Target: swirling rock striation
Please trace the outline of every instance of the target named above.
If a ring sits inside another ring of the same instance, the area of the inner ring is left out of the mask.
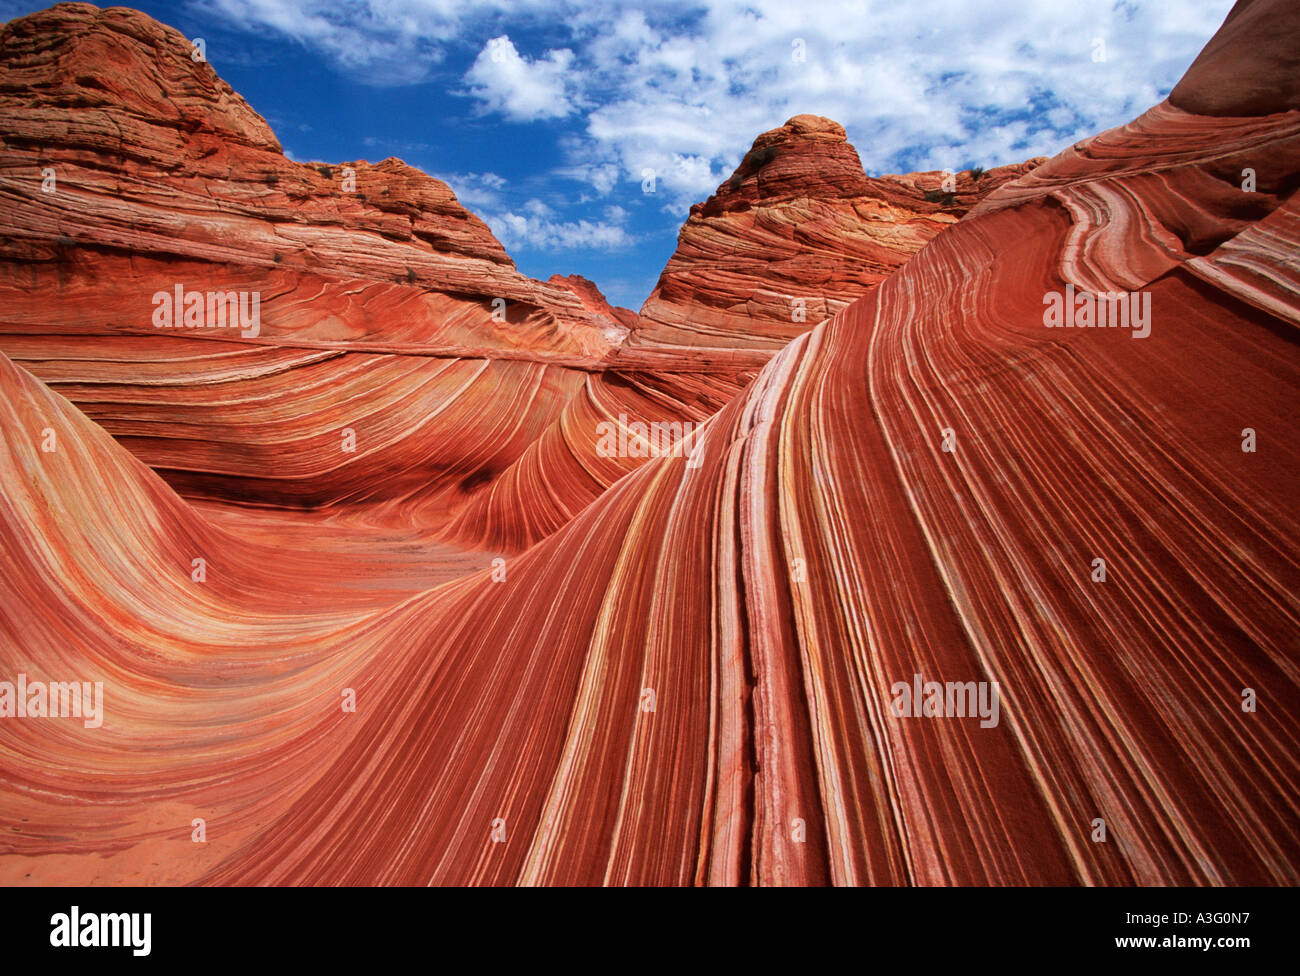
[[[820,116],[801,115],[758,137],[732,176],[704,203],[695,205],[679,235],[678,246],[641,312],[637,326],[612,357],[620,367],[735,371],[736,367],[760,365],[789,341],[862,296],[995,188],[1033,169],[1041,159],[982,171],[916,173],[869,178],[840,124]]]
[[[1297,884],[1300,873],[1300,517],[1295,504],[1300,367],[1296,352],[1300,110],[1216,98],[1216,114],[1194,113],[1194,83],[1129,124],[1084,141],[999,188],[855,302],[786,343],[727,404],[704,421],[695,455],[646,459],[521,553],[421,586],[412,584],[437,558],[425,541],[335,518],[334,533],[370,532],[355,549],[322,531],[233,533],[220,510],[187,500],[51,386],[0,355],[0,675],[104,682],[103,726],[60,719],[0,720],[0,881],[253,884]],[[1148,328],[1046,327],[1045,308],[1063,291],[1136,294]],[[899,715],[896,686],[918,679],[998,688],[998,716]],[[535,481],[520,468],[518,492],[546,490],[542,461]],[[605,409],[590,384],[568,401]],[[1262,78],[1290,100],[1295,77]],[[205,821],[206,844],[191,842],[194,818]]]

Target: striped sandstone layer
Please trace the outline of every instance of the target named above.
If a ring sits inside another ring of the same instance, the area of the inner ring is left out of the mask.
[[[3,27],[0,50],[0,350],[68,398],[189,499],[302,512],[304,520],[391,527],[478,551],[520,551],[559,528],[644,459],[600,456],[601,424],[700,423],[736,395],[779,346],[762,309],[728,344],[749,350],[742,366],[695,354],[675,360],[682,373],[616,355],[638,317],[608,304],[595,285],[574,275],[537,282],[520,275],[484,223],[461,206],[446,185],[400,162],[301,165],[285,158],[267,123],[200,60],[182,35],[132,10],[61,4]],[[861,222],[842,208],[872,186],[840,131],[834,180],[817,176],[832,122],[783,126],[782,154],[763,173],[783,175],[780,192],[764,190],[764,214],[823,236],[812,263],[835,271],[837,294],[847,301],[899,264],[974,199],[968,192],[944,209],[909,190],[926,232],[898,230],[912,219],[902,202]],[[157,328],[155,298],[183,292],[259,295],[257,330]],[[790,244],[741,224],[735,230],[751,233],[747,287],[790,275]],[[685,244],[667,278],[702,273]],[[756,192],[751,160],[736,174],[736,201]],[[859,238],[871,232],[872,273],[862,271]],[[775,332],[792,336],[817,324],[814,314]],[[932,178],[917,176],[886,179],[909,185]]]
[[[67,720],[0,721],[0,881],[474,884],[1294,884],[1300,881],[1300,515],[1296,508],[1300,225],[1300,109],[1227,102],[1201,115],[1194,86],[1128,124],[1084,141],[996,191],[867,294],[782,347],[703,428],[699,460],[653,458],[626,475],[547,537],[497,566],[407,591],[396,544],[320,559],[319,542],[230,533],[30,371],[0,359],[0,675],[104,682],[103,727]],[[1044,328],[1044,297],[1068,288],[1150,294],[1149,336],[1124,329]],[[998,683],[1001,721],[892,715],[891,687],[918,674],[935,681]],[[1211,47],[1250,76],[1248,19],[1234,15]],[[1294,99],[1297,79],[1260,70],[1248,88]],[[194,818],[205,820],[206,843],[191,842]],[[202,584],[191,575],[196,556],[211,567]],[[433,555],[411,545],[408,567]]]

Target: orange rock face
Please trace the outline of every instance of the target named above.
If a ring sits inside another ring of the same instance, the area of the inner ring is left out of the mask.
[[[0,349],[70,398],[176,487],[193,496],[276,504],[404,503],[408,512],[435,511],[439,522],[536,439],[627,332],[627,325],[585,286],[536,282],[521,275],[483,222],[462,207],[446,185],[394,159],[329,166],[289,162],[265,122],[202,61],[195,62],[183,35],[133,11],[62,4],[5,26],[0,37],[0,219],[4,244],[0,266]],[[178,285],[185,293],[259,295],[256,328],[186,327],[179,305],[170,328],[158,328],[156,296],[171,296]],[[514,404],[493,417],[480,408],[491,399]]]
[[[678,247],[642,310],[636,330],[613,356],[620,366],[701,368],[704,363],[724,369],[761,364],[790,341],[863,295],[992,190],[1032,169],[1040,160],[978,172],[946,175],[938,172],[868,178],[838,122],[803,114],[758,137],[733,176],[705,203],[695,205],[679,236]]]
[[[99,189],[122,172],[88,135],[37,150],[22,126],[100,127],[91,107],[15,99],[3,109],[0,194],[6,223],[0,329],[0,881],[212,884],[1294,884],[1300,881],[1300,115],[1296,79],[1265,70],[1234,100],[1213,87],[1255,20],[1233,16],[1173,96],[1130,123],[927,210],[924,194],[939,174],[867,180],[833,122],[799,117],[755,144],[779,149],[695,212],[661,284],[633,323],[592,286],[516,273],[470,216],[396,163],[387,170],[430,228],[409,240],[364,224],[397,217],[330,196],[303,205],[321,222],[267,217],[274,202],[178,205],[191,163],[156,176],[145,152],[137,190],[120,200]],[[68,4],[5,27],[2,86],[76,85],[76,41],[55,61],[40,60],[65,35],[105,45],[128,71],[131,46],[172,32],[125,12]],[[266,293],[264,329],[256,337],[169,335],[127,312],[169,281]],[[277,156],[263,124],[217,80],[168,81],[240,152]],[[74,681],[96,703],[92,716],[5,715],[6,682],[44,689]],[[303,250],[266,266],[222,252],[220,235],[298,234]],[[632,424],[697,421],[687,452],[644,454]],[[822,274],[807,323],[777,314],[794,288]],[[38,154],[64,152],[54,201],[41,197]],[[497,282],[532,311],[492,320]],[[174,233],[148,237],[146,215],[172,212]],[[355,452],[334,447],[350,426]]]

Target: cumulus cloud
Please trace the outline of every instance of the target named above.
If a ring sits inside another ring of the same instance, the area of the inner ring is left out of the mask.
[[[367,0],[341,5],[334,0],[195,0],[195,5],[223,17],[232,28],[252,31],[271,30],[320,51],[359,83],[381,87],[419,83],[426,80],[444,56],[447,42],[454,40],[462,26],[456,4],[442,0],[416,0],[408,5],[397,5],[378,0]]]
[[[507,249],[516,248],[544,251],[575,250],[618,250],[634,244],[634,239],[622,225],[627,215],[618,208],[611,208],[606,211],[607,221],[593,221],[585,219],[570,221],[558,220],[553,209],[542,201],[532,198],[521,206],[518,213],[513,211],[486,215],[485,220],[493,232]]]
[[[574,53],[568,49],[550,50],[541,58],[534,60],[521,56],[507,35],[502,35],[488,41],[465,76],[471,94],[478,99],[485,111],[495,111],[514,121],[530,121],[568,116],[576,109],[566,91],[566,81],[573,77],[571,66],[574,60]]]
[[[430,174],[448,184],[462,204],[473,210],[496,208],[502,207],[502,188],[506,186],[505,178],[491,172],[482,173],[436,173]]]
[[[589,185],[598,196],[606,196],[615,188],[622,174],[621,168],[612,158],[602,163],[575,163],[558,168],[554,174]],[[579,143],[570,143],[570,152],[579,151]]]

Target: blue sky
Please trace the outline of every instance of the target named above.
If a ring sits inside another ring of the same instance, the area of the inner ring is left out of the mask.
[[[639,309],[671,252],[690,203],[705,199],[738,163],[756,135],[802,112],[826,115],[843,123],[869,174],[994,165],[1057,152],[1079,138],[1127,121],[1164,97],[1227,14],[1232,0],[1103,0],[849,0],[716,0],[633,4],[608,0],[175,0],[132,5],[206,43],[208,61],[268,120],[292,159],[334,161],[397,157],[449,182],[464,204],[487,220],[523,272],[538,278],[577,272],[593,280],[617,303]],[[0,0],[0,15],[7,19],[48,4]],[[654,193],[644,192],[646,171],[654,172]]]

